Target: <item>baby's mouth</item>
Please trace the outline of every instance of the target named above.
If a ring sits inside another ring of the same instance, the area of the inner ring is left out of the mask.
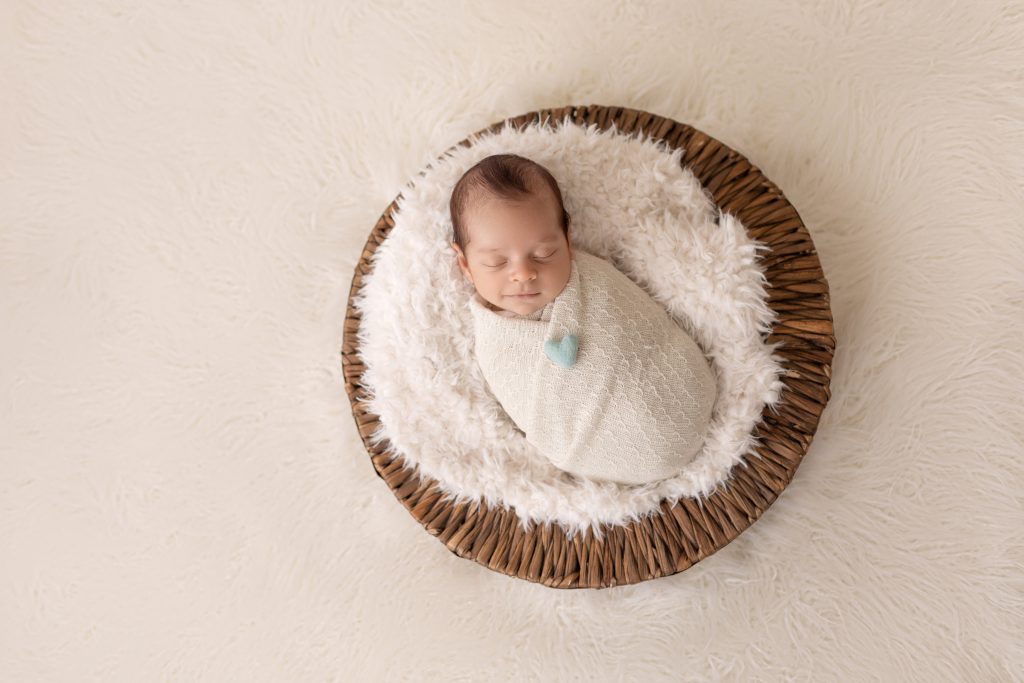
[[[539,293],[533,292],[535,293],[517,294],[507,295],[515,298],[524,299],[533,297],[538,295]]]

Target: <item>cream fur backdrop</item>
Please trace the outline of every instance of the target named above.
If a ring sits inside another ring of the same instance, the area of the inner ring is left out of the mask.
[[[1024,7],[1014,1],[628,2],[82,2],[7,0],[0,7],[0,345],[0,681],[1024,681],[1024,418],[1021,410],[1024,316]],[[676,576],[605,590],[561,591],[514,579],[453,555],[414,520],[377,477],[355,429],[339,366],[343,319],[354,265],[377,217],[410,179],[452,144],[489,123],[538,108],[588,103],[636,107],[692,124],[745,154],[781,187],[808,225],[830,284],[838,341],[830,402],[807,456],[789,487],[759,521],[722,550]]]

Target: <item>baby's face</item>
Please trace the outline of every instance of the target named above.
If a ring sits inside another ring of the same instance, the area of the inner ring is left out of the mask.
[[[548,187],[543,187],[524,200],[512,202],[488,197],[473,201],[464,218],[470,236],[465,254],[453,243],[461,269],[483,299],[500,309],[509,310],[521,315],[528,315],[544,307],[562,292],[569,279],[572,253],[568,237],[560,228],[558,203]]]

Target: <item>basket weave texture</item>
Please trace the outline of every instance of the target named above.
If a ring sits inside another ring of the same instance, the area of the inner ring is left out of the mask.
[[[604,526],[598,539],[591,530],[569,537],[557,524],[535,524],[526,530],[513,509],[489,506],[484,502],[456,502],[443,495],[438,483],[392,450],[387,439],[374,446],[369,438],[380,426],[379,417],[369,410],[357,335],[361,316],[353,301],[372,266],[372,255],[393,227],[398,197],[388,206],[372,230],[355,269],[347,306],[342,353],[343,372],[355,422],[376,472],[411,514],[452,552],[495,571],[555,588],[602,588],[635,583],[681,572],[720,549],[758,519],[788,485],[808,449],[828,399],[835,341],[828,286],[809,233],[784,194],[741,154],[689,125],[636,109],[590,105],[540,110],[500,121],[462,140],[454,147],[471,145],[476,137],[496,131],[508,124],[519,128],[534,124],[595,126],[628,134],[644,134],[682,151],[681,163],[690,169],[712,196],[718,208],[739,218],[750,236],[771,248],[760,256],[767,280],[768,304],[778,317],[765,342],[785,342],[773,353],[782,358],[784,388],[774,409],[766,406],[753,433],[760,443],[755,454],[734,466],[726,479],[707,499],[662,500],[658,511],[625,526]]]

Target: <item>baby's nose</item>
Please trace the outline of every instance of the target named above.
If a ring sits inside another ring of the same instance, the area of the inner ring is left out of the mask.
[[[532,267],[527,265],[525,266],[520,266],[513,269],[512,277],[516,280],[533,279],[536,277],[536,270]]]

